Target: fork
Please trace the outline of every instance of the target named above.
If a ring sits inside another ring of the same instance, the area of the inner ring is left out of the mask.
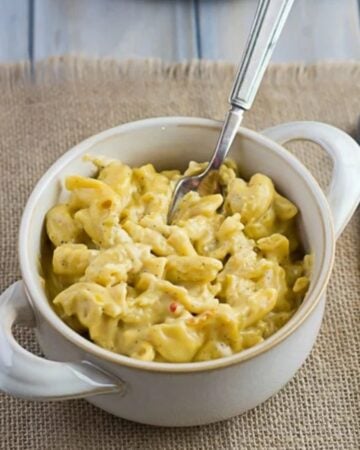
[[[168,213],[167,222],[171,223],[176,209],[183,196],[190,191],[198,190],[203,180],[212,172],[218,170],[228,153],[242,121],[244,111],[250,109],[274,49],[292,6],[294,0],[260,0],[255,15],[248,40],[235,80],[229,100],[231,107],[227,114],[213,155],[208,165],[204,171],[196,175],[182,177],[177,183],[174,190]]]

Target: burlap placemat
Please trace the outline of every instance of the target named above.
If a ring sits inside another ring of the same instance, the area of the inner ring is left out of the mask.
[[[359,308],[359,283],[360,217],[357,213],[339,240],[334,271],[329,286],[326,314],[318,341],[309,359],[291,382],[278,394],[259,407],[239,417],[209,426],[181,429],[165,429],[136,424],[110,416],[82,400],[57,403],[34,403],[0,395],[0,449],[59,449],[63,450],[114,449],[322,449],[358,449],[360,445]],[[189,115],[222,119],[227,107],[226,101],[234,73],[233,65],[207,62],[169,65],[154,61],[134,62],[92,61],[74,58],[60,59],[40,63],[33,71],[27,64],[0,66],[0,144],[1,148],[0,197],[0,291],[19,277],[16,247],[18,226],[23,206],[35,182],[51,163],[70,147],[92,134],[121,123],[151,116],[174,115]],[[246,115],[245,125],[256,130],[290,120],[318,120],[332,124],[354,135],[360,111],[360,63],[329,63],[305,67],[300,65],[273,66],[268,71],[252,111]],[[312,146],[301,144],[294,150],[324,183],[328,177],[330,167],[326,158]],[[18,333],[21,342],[29,349],[37,349],[32,333],[22,329]]]

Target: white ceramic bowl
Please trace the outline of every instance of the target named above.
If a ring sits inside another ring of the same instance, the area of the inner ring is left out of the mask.
[[[150,161],[158,168],[184,168],[189,160],[208,161],[222,124],[211,120],[179,117],[150,119],[120,126],[106,131],[88,139],[70,150],[51,167],[37,184],[29,199],[24,212],[20,229],[19,252],[22,279],[8,288],[0,297],[0,388],[13,395],[34,400],[60,400],[77,397],[86,397],[90,402],[111,413],[124,418],[153,425],[176,426],[204,424],[234,416],[256,406],[278,391],[302,365],[312,348],[322,320],[325,301],[325,291],[331,271],[334,255],[335,240],[351,216],[360,199],[360,148],[348,135],[328,125],[311,122],[300,122],[282,125],[260,133],[241,128],[232,147],[230,156],[240,164],[242,175],[247,177],[256,172],[263,172],[274,180],[278,189],[298,205],[302,232],[306,246],[316,255],[310,289],[301,307],[286,325],[263,343],[237,354],[217,360],[196,363],[176,364],[139,361],[103,349],[71,330],[52,310],[46,297],[38,271],[41,236],[46,212],[58,200],[60,179],[69,174],[78,173],[90,175],[90,165],[81,161],[84,153],[101,154],[118,158],[134,167]],[[319,143],[334,159],[334,172],[327,199],[312,176],[300,162],[280,145],[293,139],[308,139]],[[42,350],[48,359],[39,358],[21,348],[14,338],[11,329],[15,322],[34,327]]]

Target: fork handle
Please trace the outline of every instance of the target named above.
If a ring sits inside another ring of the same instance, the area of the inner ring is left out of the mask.
[[[291,8],[294,0],[260,0],[258,5],[248,41],[242,58],[229,101],[233,105],[246,110],[250,109],[267,66]]]

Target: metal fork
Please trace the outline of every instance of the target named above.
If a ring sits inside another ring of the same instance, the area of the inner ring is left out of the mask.
[[[258,5],[248,41],[243,55],[229,100],[231,107],[225,118],[224,124],[213,155],[210,162],[204,171],[196,175],[183,177],[176,184],[168,214],[168,223],[171,223],[174,213],[181,198],[190,191],[198,189],[202,181],[214,170],[218,170],[228,153],[242,120],[244,111],[249,110],[252,104],[276,44],[288,16],[294,0],[260,0]]]

